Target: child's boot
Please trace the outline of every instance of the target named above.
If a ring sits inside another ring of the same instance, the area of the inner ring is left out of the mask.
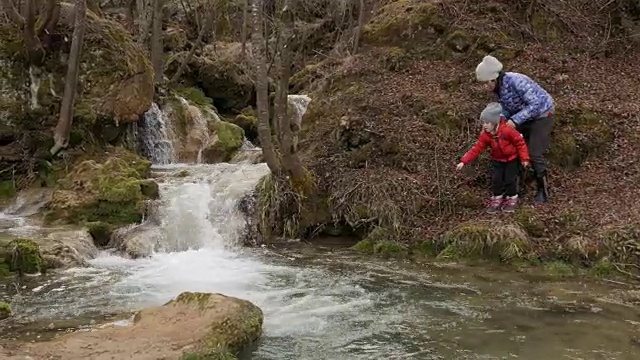
[[[508,195],[504,201],[504,205],[502,209],[505,212],[515,212],[516,209],[518,204],[518,195],[516,195],[509,197]]]
[[[486,212],[492,214],[500,212],[500,210],[503,200],[503,196],[501,195],[499,196],[492,196],[490,199],[489,204]]]

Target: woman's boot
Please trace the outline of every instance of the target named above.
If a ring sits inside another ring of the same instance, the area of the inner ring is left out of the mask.
[[[538,177],[536,178],[537,188],[537,193],[533,201],[533,205],[538,205],[548,201],[549,197],[549,192],[547,176],[543,175],[544,176]]]

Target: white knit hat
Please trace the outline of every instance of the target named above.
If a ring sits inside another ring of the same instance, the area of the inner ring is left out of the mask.
[[[482,62],[477,65],[476,70],[476,76],[478,81],[484,82],[496,79],[503,68],[503,64],[497,59],[490,55],[488,55],[483,58]]]

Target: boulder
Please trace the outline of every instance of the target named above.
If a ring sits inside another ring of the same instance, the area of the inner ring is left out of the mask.
[[[87,332],[78,332],[64,335],[50,341],[16,345],[10,352],[0,349],[0,357],[9,360],[21,359],[27,355],[35,359],[60,358],[71,360],[89,359],[98,360],[134,358],[140,360],[195,358],[217,359],[222,358],[233,358],[243,349],[254,342],[262,335],[263,314],[260,308],[248,301],[219,294],[185,292],[163,306],[146,309],[136,313],[132,325],[120,327],[107,327]]]
[[[232,157],[232,156],[242,145],[244,137],[244,131],[239,126],[223,121],[217,121],[210,125],[215,135],[209,145],[202,150],[202,160],[206,163],[216,163],[229,161]]]
[[[63,222],[67,223],[102,222],[114,225],[121,225],[135,223],[141,221],[145,212],[145,200],[149,199],[149,195],[156,196],[151,192],[150,180],[145,179],[148,175],[151,163],[123,149],[115,149],[106,153],[103,159],[95,159],[80,161],[65,178],[58,181],[50,202],[45,213],[45,219],[48,223]]]
[[[17,238],[7,243],[0,245],[0,255],[3,259],[4,264],[3,268],[6,276],[6,270],[23,274],[36,274],[45,270],[45,266],[40,247],[35,241],[29,239]]]
[[[98,255],[98,250],[94,244],[93,239],[89,231],[85,229],[79,230],[60,230],[49,233],[46,237],[40,238],[36,241],[40,246],[40,250],[43,260],[44,267],[48,269],[57,268],[66,268],[86,265],[86,261],[94,258]]]
[[[43,65],[29,64],[25,56],[22,30],[8,22],[1,22],[0,30],[0,169],[15,167],[17,176],[26,176],[36,169],[39,176],[46,177],[42,169],[51,165],[44,161],[53,142],[51,130],[56,125],[63,93],[74,20],[74,5],[62,1],[59,22],[54,32],[46,37],[47,57]],[[118,23],[100,17],[88,10],[86,31],[79,67],[78,91],[75,102],[73,123],[68,150],[81,149],[83,153],[100,142],[107,142],[113,144],[126,142],[127,123],[136,122],[152,104],[154,92],[152,67],[143,50],[133,40],[132,36]],[[11,172],[0,174],[0,181],[7,180]],[[38,161],[31,161],[34,154]]]
[[[145,257],[151,256],[154,250],[154,245],[161,236],[160,230],[158,228],[147,223],[124,227],[115,230],[112,235],[110,243],[108,245],[109,248],[113,248],[135,259]]]

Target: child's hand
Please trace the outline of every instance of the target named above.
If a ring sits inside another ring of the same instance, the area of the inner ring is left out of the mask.
[[[462,170],[463,166],[464,168],[464,163],[460,162],[461,163],[457,164],[456,168],[458,171]]]
[[[522,164],[524,168],[528,168],[530,165],[530,163],[528,162],[523,162]]]

